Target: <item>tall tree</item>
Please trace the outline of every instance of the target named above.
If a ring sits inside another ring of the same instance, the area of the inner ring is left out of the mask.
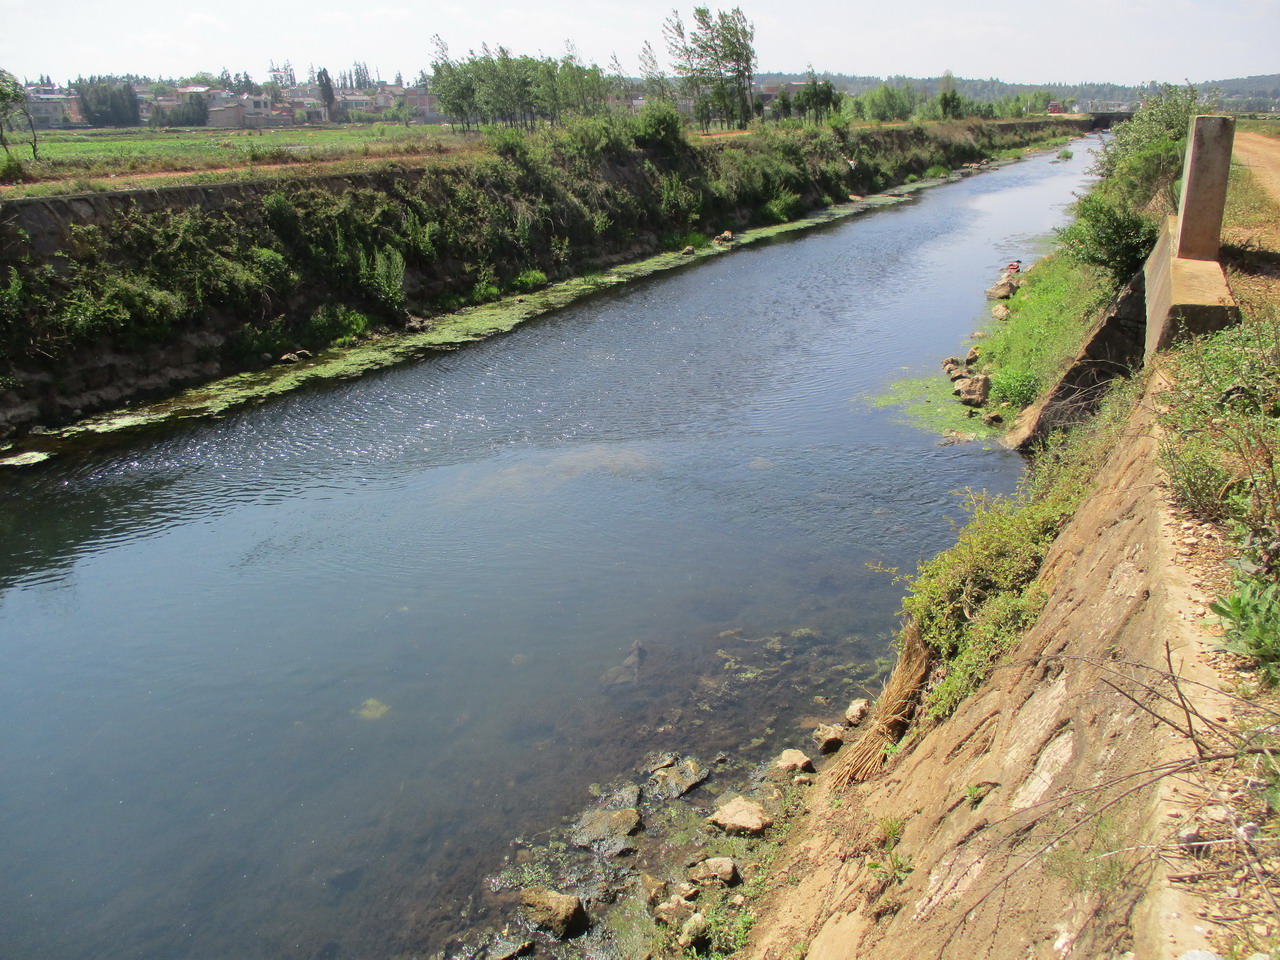
[[[330,112],[331,118],[336,106],[336,97],[334,91],[334,87],[327,68],[321,67],[316,74],[316,83],[319,88],[320,96],[327,108]]]
[[[29,132],[33,160],[38,158],[38,142],[33,119],[28,107],[25,91],[14,75],[0,68],[0,144],[7,156],[11,156],[10,147],[6,134],[6,129],[13,129],[15,121],[20,125],[24,119]]]
[[[663,24],[663,36],[683,94],[691,100],[699,117],[704,118],[708,112],[744,128],[752,116],[751,89],[757,62],[754,46],[754,25],[749,22],[739,6],[730,11],[712,11],[707,7],[695,7],[693,11],[693,27],[687,30],[678,11],[674,11]]]
[[[943,119],[958,118],[962,112],[962,99],[956,88],[955,78],[951,70],[946,69],[939,80],[937,101],[940,113]]]
[[[644,84],[644,93],[647,100],[652,101],[674,102],[675,96],[674,87],[661,66],[650,42],[646,40],[639,55],[639,62],[641,77]]]

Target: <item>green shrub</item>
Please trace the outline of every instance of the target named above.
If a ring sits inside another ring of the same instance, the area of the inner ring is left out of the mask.
[[[523,131],[503,126],[492,126],[485,129],[486,140],[490,147],[498,156],[519,162],[525,161],[529,158],[530,152],[527,135]]]
[[[1122,286],[1140,269],[1153,248],[1157,238],[1157,226],[1154,219],[1121,204],[1107,200],[1096,191],[1082,197],[1076,204],[1076,221],[1057,233],[1063,253],[1079,262],[1102,268],[1110,274],[1116,286]]]
[[[334,303],[324,303],[313,313],[304,330],[300,331],[301,341],[317,346],[346,346],[365,334],[374,326],[373,320],[367,315],[359,311]]]
[[[1023,284],[1009,302],[1009,319],[999,324],[983,342],[982,361],[992,376],[992,397],[995,402],[1007,402],[1017,407],[1029,406],[1045,386],[1054,382],[1079,350],[1081,339],[1110,293],[1110,288],[1099,271],[1058,256],[1046,256],[1025,276]]]
[[[778,188],[762,209],[762,215],[768,222],[781,223],[796,219],[805,209],[800,195],[784,188]]]
[[[142,277],[113,275],[105,278],[96,292],[81,288],[65,305],[62,316],[63,326],[80,340],[103,334],[120,333],[131,345],[140,345],[161,339],[177,326],[185,311],[186,305],[181,297],[169,291],[158,289]]]
[[[1232,592],[1211,604],[1210,609],[1220,617],[1226,629],[1223,648],[1230,652],[1253,658],[1258,662],[1259,674],[1267,686],[1280,685],[1280,583],[1273,581],[1265,582],[1254,577],[1243,576],[1237,578]]]
[[[673,105],[664,101],[645,103],[637,118],[635,133],[635,142],[638,147],[672,154],[687,146],[682,119]]]
[[[1040,391],[1040,380],[1033,371],[1019,368],[997,370],[991,374],[991,400],[996,403],[1007,403],[1019,409],[1029,406],[1037,399]]]
[[[365,255],[363,251],[358,251],[360,267],[360,281],[367,294],[389,311],[397,311],[403,306],[405,265],[404,257],[394,247],[386,246],[380,250],[376,250],[371,257]]]
[[[924,176],[927,179],[940,179],[948,177],[951,171],[945,166],[938,164],[934,164],[925,171]]]
[[[548,282],[546,274],[540,270],[532,269],[521,272],[512,280],[510,286],[513,291],[524,293],[530,292],[546,286]]]
[[[0,164],[0,183],[20,183],[26,180],[27,174],[24,166],[19,158],[7,153]]]
[[[1132,405],[1134,387],[1113,392],[1095,419],[1047,445],[1014,495],[999,498],[970,492],[966,505],[970,516],[953,547],[920,564],[901,612],[919,627],[921,638],[941,660],[940,681],[926,698],[926,707],[934,717],[946,716],[975,689],[1036,618],[1046,599],[1036,580],[1049,547],[1092,485],[1093,474],[1118,439]]]
[[[1142,107],[1131,119],[1117,126],[1111,139],[1105,143],[1092,169],[1103,181],[1103,189],[1118,190],[1127,206],[1138,209],[1163,196],[1172,201],[1170,188],[1180,174],[1182,153],[1188,133],[1190,119],[1198,114],[1213,111],[1213,100],[1202,98],[1194,86],[1177,87],[1166,84],[1144,100]],[[1172,202],[1165,211],[1172,212]]]

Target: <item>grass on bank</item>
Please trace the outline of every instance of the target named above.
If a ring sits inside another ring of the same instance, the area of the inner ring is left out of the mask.
[[[925,698],[928,715],[939,719],[950,714],[976,687],[1036,620],[1048,597],[1035,580],[1048,549],[1093,486],[1093,479],[1120,436],[1139,385],[1134,380],[1111,394],[1093,420],[1066,435],[1056,435],[1035,461],[1014,495],[996,497],[970,491],[966,502],[969,518],[953,547],[922,563],[912,579],[910,592],[903,605],[903,613],[919,625],[922,639],[939,659],[938,680]]]
[[[1080,350],[1082,340],[1112,293],[1105,271],[1050,254],[1036,263],[1013,298],[1008,301],[1009,318],[991,322],[983,329],[986,336],[975,343],[980,355],[976,367],[992,377],[991,396],[986,409],[1000,413],[1007,423],[1057,381]],[[917,426],[939,433],[974,433],[980,438],[999,436],[1003,428],[984,425],[976,410],[958,404],[952,395],[952,384],[941,376],[904,378],[891,384],[886,392],[872,401],[874,406],[900,406]]]
[[[1082,340],[1112,292],[1104,273],[1097,268],[1076,264],[1060,256],[1048,255],[1037,262],[1014,297],[1008,301],[1009,319],[995,322],[989,329],[990,335],[979,345],[981,364],[991,378],[991,402],[1021,409],[1033,403],[1040,394],[1053,386],[1078,353]]]
[[[1166,432],[1160,455],[1176,500],[1193,515],[1226,526],[1239,552],[1228,561],[1234,572],[1234,587],[1212,606],[1225,626],[1225,649],[1256,660],[1262,681],[1269,686],[1280,685],[1280,286],[1274,279],[1274,267],[1280,260],[1280,207],[1242,167],[1233,168],[1225,220],[1229,236],[1237,241],[1228,246],[1229,278],[1242,314],[1241,325],[1178,346],[1162,360],[1172,385],[1161,420]]]
[[[1226,219],[1228,235],[1245,238],[1227,249],[1233,265],[1229,272],[1244,319],[1239,326],[1180,345],[1163,356],[1160,366],[1175,386],[1163,396],[1161,461],[1175,500],[1191,514],[1226,526],[1237,546],[1234,589],[1213,605],[1226,629],[1226,648],[1257,660],[1263,683],[1280,685],[1280,306],[1280,285],[1272,279],[1280,254],[1280,208],[1241,170],[1234,171]],[[943,718],[974,690],[1034,622],[1047,598],[1035,581],[1048,548],[1091,487],[1094,477],[1113,447],[1143,386],[1140,377],[1114,390],[1095,418],[1066,435],[1056,435],[1035,461],[1019,490],[1010,497],[969,496],[970,517],[955,546],[920,565],[903,606],[940,662],[925,704],[930,716]],[[1053,370],[1052,358],[1074,354],[1091,314],[1109,293],[1103,272],[1064,258],[1053,258],[1035,270],[1015,302],[1007,330],[987,341],[987,358],[1001,370]]]
[[[1009,125],[955,124],[885,130],[761,129],[749,137],[692,146],[673,110],[653,109],[636,115],[580,118],[531,136],[493,130],[485,149],[443,158],[424,176],[378,177],[336,193],[302,179],[282,180],[266,195],[251,195],[222,209],[131,210],[102,225],[73,227],[70,249],[49,264],[24,255],[0,263],[0,374],[8,364],[53,367],[71,351],[105,338],[131,349],[172,341],[184,331],[223,314],[244,324],[230,349],[246,358],[301,346],[314,350],[381,325],[404,326],[410,314],[429,317],[524,289],[532,276],[561,279],[660,249],[678,249],[693,235],[792,219],[806,211],[895,184],[937,165],[951,167],[1061,130],[1020,129]],[[354,323],[351,310],[371,319]],[[864,158],[855,170],[845,158]]]

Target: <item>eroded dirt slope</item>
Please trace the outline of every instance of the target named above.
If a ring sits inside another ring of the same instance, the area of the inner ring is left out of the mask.
[[[1177,899],[1161,879],[1178,857],[1173,838],[1183,814],[1158,807],[1176,785],[1145,773],[1165,759],[1188,756],[1191,746],[1144,709],[1158,704],[1146,685],[1168,691],[1157,675],[1138,665],[1164,669],[1166,643],[1186,676],[1207,675],[1200,657],[1211,641],[1200,624],[1207,600],[1186,565],[1176,562],[1180,539],[1202,540],[1211,533],[1173,519],[1156,470],[1150,410],[1144,405],[1097,482],[1097,488],[1056,543],[1041,576],[1052,597],[1039,621],[1002,669],[950,719],[907,746],[886,775],[837,795],[820,785],[810,803],[812,813],[796,840],[748,955],[763,960],[897,957],[1052,957],[1161,956],[1209,945],[1207,925],[1194,923],[1192,906]]]

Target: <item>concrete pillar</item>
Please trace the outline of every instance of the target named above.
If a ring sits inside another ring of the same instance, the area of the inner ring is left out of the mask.
[[[1234,118],[1225,116],[1196,116],[1191,121],[1184,164],[1176,243],[1174,254],[1176,258],[1194,260],[1218,260],[1220,237],[1234,136]]]

